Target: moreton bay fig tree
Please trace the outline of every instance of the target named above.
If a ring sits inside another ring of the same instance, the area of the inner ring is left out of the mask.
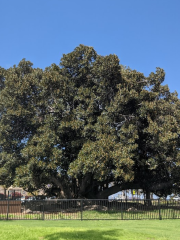
[[[0,184],[8,186],[12,185],[18,185],[31,192],[42,188],[49,196],[54,195],[61,198],[108,198],[108,196],[121,190],[130,189],[143,189],[149,199],[151,192],[159,196],[165,196],[174,192],[178,192],[180,188],[180,155],[179,151],[180,145],[180,102],[176,93],[171,93],[167,85],[163,85],[165,74],[163,69],[158,68],[146,78],[142,73],[120,65],[117,55],[101,56],[91,47],[79,45],[74,51],[62,57],[59,66],[54,64],[44,69],[33,68],[33,64],[23,59],[18,65],[8,69],[0,68]]]

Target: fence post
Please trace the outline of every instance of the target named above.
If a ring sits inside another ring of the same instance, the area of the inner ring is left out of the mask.
[[[42,215],[42,220],[45,220],[44,211],[44,202],[45,200],[43,198],[43,207],[42,212],[43,210]]]
[[[121,220],[123,220],[123,213],[122,202],[122,198],[121,200]]]
[[[81,222],[83,218],[83,200],[81,198]]]
[[[7,205],[7,218],[6,218],[8,221],[9,213],[9,192],[8,190],[8,194]]]
[[[174,204],[177,205],[175,204],[177,203],[173,201],[173,210],[174,210],[173,213],[173,217],[172,217],[174,220],[175,216],[175,208],[176,206],[175,207]]]
[[[161,212],[160,199],[158,199],[158,203],[159,211],[159,220],[162,220]]]

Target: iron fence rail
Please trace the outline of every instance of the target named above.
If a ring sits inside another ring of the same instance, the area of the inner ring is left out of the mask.
[[[23,220],[27,219],[36,220],[112,220],[119,220],[162,219],[180,219],[180,201],[170,200],[126,200],[120,199],[122,200],[86,199],[66,199],[44,200],[27,200],[23,201],[17,200],[11,200],[0,200],[0,220]]]

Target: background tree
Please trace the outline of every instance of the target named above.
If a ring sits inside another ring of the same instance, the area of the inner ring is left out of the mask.
[[[0,157],[0,180],[1,184],[5,184],[8,186],[14,183],[15,177],[17,177],[16,170],[18,166],[26,164],[25,160],[22,155],[22,151],[26,145],[28,140],[32,137],[36,129],[35,122],[34,124],[33,119],[36,114],[36,99],[39,93],[38,86],[39,76],[35,69],[32,68],[32,63],[23,59],[18,65],[3,72],[4,86],[1,90],[0,94],[1,110],[0,133],[1,154]]]
[[[161,197],[179,190],[179,131],[180,103],[176,93],[170,93],[168,87],[162,85],[165,75],[164,71],[159,68],[147,77],[137,71],[121,66],[117,55],[99,56],[92,47],[80,45],[72,52],[63,56],[59,66],[53,64],[44,70],[32,68],[32,63],[22,60],[19,65],[7,70],[1,69],[0,75],[1,79],[1,89],[0,96],[1,100],[0,139],[1,150],[0,161],[0,182],[7,185],[16,184],[31,192],[40,188],[49,194],[64,198],[82,197],[93,198],[106,198],[110,195],[121,190],[132,189],[143,189],[146,193],[146,197],[150,198],[150,191]]]

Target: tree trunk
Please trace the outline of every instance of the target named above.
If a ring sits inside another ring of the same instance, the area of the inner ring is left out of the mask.
[[[90,193],[90,187],[92,183],[91,182],[91,174],[87,174],[85,177],[79,180],[79,188],[78,197],[85,197],[88,193],[89,191]]]
[[[60,180],[54,177],[52,177],[51,181],[52,179],[52,181],[56,186],[60,187],[61,191],[60,192],[60,197],[66,199],[70,199],[72,198],[72,194],[70,190],[70,187],[68,186],[66,181],[64,180]]]
[[[151,206],[152,204],[150,196],[151,194],[150,189],[146,189],[145,194],[146,192],[146,196],[145,203],[147,206]]]

